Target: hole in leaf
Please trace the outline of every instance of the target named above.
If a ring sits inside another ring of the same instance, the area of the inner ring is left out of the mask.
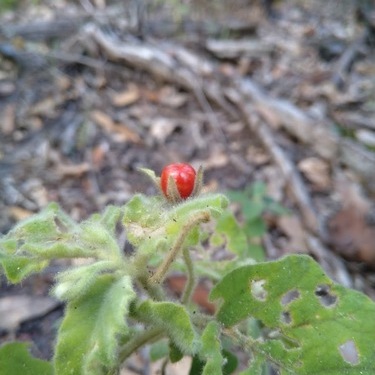
[[[292,321],[290,314],[288,311],[283,311],[281,315],[281,322],[285,324],[290,324]]]
[[[339,346],[339,350],[342,357],[343,357],[344,361],[352,365],[358,365],[359,361],[359,355],[355,344],[353,340],[348,340],[343,344]]]
[[[284,294],[281,300],[282,305],[285,306],[292,302],[300,297],[300,293],[298,290],[294,289],[289,291],[285,294]]]
[[[325,307],[329,307],[333,306],[336,302],[337,300],[337,296],[331,293],[330,290],[330,286],[326,285],[319,285],[315,291],[315,295],[319,298],[321,304]]]
[[[255,299],[256,299],[263,302],[264,301],[266,300],[267,296],[267,292],[264,287],[264,286],[266,282],[265,280],[252,280],[251,283],[251,293]]]

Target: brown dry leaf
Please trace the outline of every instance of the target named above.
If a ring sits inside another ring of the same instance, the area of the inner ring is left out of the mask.
[[[204,165],[205,170],[219,168],[223,167],[227,165],[229,161],[229,157],[225,150],[221,148],[223,147],[217,146],[213,146],[211,150],[211,152],[207,159],[201,160],[203,161],[196,163],[199,165]]]
[[[59,74],[55,79],[55,83],[59,89],[63,91],[68,90],[71,86],[72,83],[70,78],[69,77],[65,75]]]
[[[4,329],[13,331],[18,327],[21,322],[43,315],[57,306],[59,302],[49,297],[45,297],[28,295],[18,295],[14,296],[9,296],[0,298],[0,327]]]
[[[114,140],[120,142],[124,142],[129,141],[135,143],[140,143],[141,140],[138,134],[131,130],[132,129],[127,128],[125,124],[119,123],[114,122],[110,116],[105,113],[98,110],[93,110],[90,114],[91,119],[98,125],[104,129],[108,133],[112,136]]]
[[[171,86],[164,86],[159,92],[159,103],[172,108],[179,108],[183,106],[187,101],[188,100],[188,96],[187,94],[178,92],[175,87]]]
[[[157,118],[151,122],[150,127],[150,132],[151,136],[161,143],[165,141],[167,137],[171,135],[177,126],[177,122],[176,119],[164,118]]]
[[[247,153],[246,158],[248,161],[256,166],[260,166],[269,163],[271,159],[270,156],[263,148],[252,145],[250,145],[247,150]]]
[[[298,163],[298,168],[305,176],[314,186],[316,188],[320,190],[326,190],[331,187],[330,168],[328,163],[319,158],[315,157],[311,157],[304,159]]]
[[[134,84],[129,84],[127,89],[124,91],[117,93],[114,94],[111,99],[113,105],[117,107],[127,106],[136,102],[140,99],[140,91],[138,87]]]
[[[331,242],[337,252],[347,258],[365,262],[370,266],[375,267],[375,226],[367,219],[370,215],[371,202],[366,199],[361,193],[359,187],[355,184],[346,180],[339,180],[337,182],[340,199],[343,203],[343,208],[331,218],[328,223],[328,228]]]
[[[305,253],[308,251],[306,246],[305,239],[305,232],[303,228],[301,223],[301,219],[294,215],[292,216],[280,216],[277,221],[278,226],[287,237],[288,238],[285,250],[289,252],[301,252]]]
[[[16,108],[15,104],[9,104],[5,106],[4,110],[1,115],[0,128],[1,132],[5,135],[10,135],[15,129],[15,122]]]
[[[93,148],[91,153],[92,161],[93,165],[96,170],[98,170],[102,167],[104,163],[105,157],[109,149],[109,147],[108,143],[100,143],[100,144]]]
[[[59,103],[59,99],[57,101],[55,97],[49,97],[43,100],[30,107],[30,110],[28,114],[30,116],[41,116],[39,115],[48,116],[52,116],[55,112],[56,107]]]
[[[9,208],[9,214],[17,221],[19,221],[27,218],[33,214],[33,212],[28,210],[21,207],[16,206],[12,206],[10,207]]]
[[[90,170],[90,164],[86,162],[84,162],[84,163],[71,165],[65,164],[58,164],[57,167],[57,173],[58,173],[62,176],[66,176],[77,177],[81,176]]]

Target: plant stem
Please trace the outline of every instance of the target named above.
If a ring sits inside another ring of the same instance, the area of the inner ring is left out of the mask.
[[[182,304],[187,305],[190,301],[190,300],[193,290],[196,281],[195,276],[193,263],[190,254],[188,247],[184,247],[183,250],[183,257],[186,265],[187,271],[187,279],[184,291],[181,300]]]
[[[198,214],[194,217],[187,223],[183,226],[180,234],[176,240],[172,248],[167,256],[159,267],[154,275],[150,278],[150,282],[153,283],[160,284],[164,278],[170,266],[174,260],[181,249],[186,238],[190,231],[197,225],[204,222],[208,222],[210,219],[210,213],[207,211],[203,211]]]
[[[139,334],[131,340],[124,345],[120,350],[119,358],[121,363],[125,361],[129,356],[145,344],[156,341],[164,336],[166,330],[159,328],[151,328]]]
[[[161,287],[159,285],[151,283],[149,279],[146,277],[139,277],[138,279],[142,286],[149,295],[149,296],[155,300],[160,301],[165,300],[165,294]]]

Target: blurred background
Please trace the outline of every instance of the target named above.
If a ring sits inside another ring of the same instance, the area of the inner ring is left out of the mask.
[[[110,204],[123,205],[135,193],[156,194],[154,187],[137,169],[145,166],[159,174],[165,164],[182,161],[205,168],[205,190],[227,192],[235,203],[233,208],[248,232],[256,259],[275,259],[289,252],[306,253],[314,257],[335,281],[375,297],[375,12],[372,0],[233,0],[184,0],[76,0],[0,0],[0,233],[5,233],[18,222],[56,200],[75,220],[81,220]],[[47,296],[53,281],[53,269],[18,286],[0,283],[0,342],[13,338],[33,340],[36,354],[44,358],[51,358],[51,345],[64,307]]]

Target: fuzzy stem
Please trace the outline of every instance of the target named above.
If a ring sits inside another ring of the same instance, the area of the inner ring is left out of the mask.
[[[165,300],[165,294],[161,287],[160,286],[150,282],[150,281],[151,280],[146,277],[139,277],[138,279],[140,283],[144,289],[149,295],[152,299],[159,301]]]
[[[164,336],[165,330],[161,328],[151,328],[139,334],[131,340],[124,345],[120,350],[119,358],[121,363],[125,361],[129,356],[140,348],[144,345],[148,343],[156,341]]]
[[[210,219],[210,213],[207,211],[203,211],[198,214],[194,217],[187,223],[183,227],[180,234],[177,239],[169,253],[157,270],[154,275],[150,278],[150,282],[153,283],[160,284],[163,280],[170,266],[174,260],[181,249],[186,238],[190,231],[197,225],[204,222],[208,222]]]
[[[187,305],[190,301],[190,300],[196,281],[194,270],[193,262],[192,261],[188,247],[184,247],[183,250],[183,257],[186,265],[187,271],[187,279],[184,291],[181,300],[182,304]]]

